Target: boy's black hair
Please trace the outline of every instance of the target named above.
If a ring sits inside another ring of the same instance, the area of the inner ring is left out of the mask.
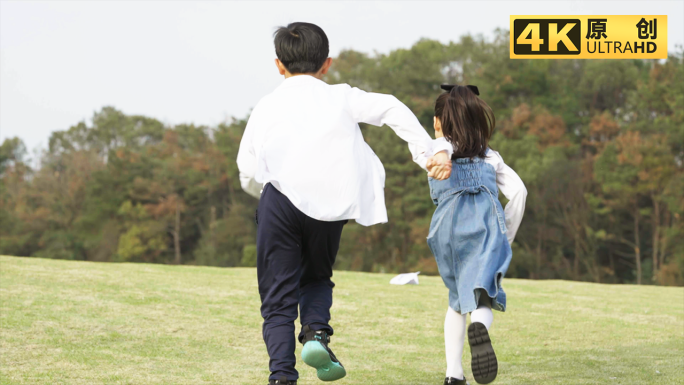
[[[287,27],[279,27],[274,34],[274,43],[277,57],[291,74],[316,73],[320,69],[328,57],[329,51],[329,44],[327,36],[321,28],[314,24],[301,22],[290,23]]]

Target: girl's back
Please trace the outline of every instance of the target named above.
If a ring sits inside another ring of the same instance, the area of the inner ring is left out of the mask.
[[[428,244],[436,258],[441,275],[450,291],[450,307],[456,311],[467,313],[476,309],[479,298],[479,289],[484,290],[493,298],[492,305],[497,310],[505,310],[505,295],[500,288],[500,281],[508,266],[511,256],[511,249],[506,237],[506,228],[504,211],[498,199],[498,190],[496,180],[496,167],[484,159],[477,157],[472,159],[464,158],[454,160],[451,178],[441,181],[430,178],[430,196],[437,206],[431,222]]]
[[[480,94],[475,86],[441,86],[447,91],[439,96],[435,105],[434,125],[437,138],[442,137],[454,146],[451,177],[445,180],[429,179],[431,198],[437,207],[433,216],[427,241],[436,259],[440,274],[449,291],[449,307],[445,321],[445,341],[447,360],[447,371],[444,384],[466,385],[461,364],[467,312],[471,314],[471,324],[468,328],[468,341],[471,347],[472,371],[476,381],[485,384],[492,382],[497,377],[498,363],[488,334],[493,318],[492,309],[506,311],[506,296],[502,286],[502,281],[512,258],[511,244],[523,216],[526,194],[524,184],[513,170],[505,164],[500,155],[487,146],[495,125],[494,114],[487,104],[476,96]],[[509,200],[505,211],[497,198],[500,190]]]

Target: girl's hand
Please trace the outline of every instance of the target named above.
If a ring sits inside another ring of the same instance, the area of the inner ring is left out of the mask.
[[[426,167],[428,171],[428,176],[439,180],[443,180],[449,178],[451,173],[452,167],[452,163],[447,154],[446,151],[442,151],[429,158],[426,164]]]

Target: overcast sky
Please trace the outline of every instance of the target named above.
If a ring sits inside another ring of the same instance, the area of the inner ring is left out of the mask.
[[[388,52],[396,48],[409,47],[423,36],[447,43],[467,34],[491,36],[496,27],[509,28],[509,15],[612,14],[668,15],[668,45],[670,50],[684,43],[684,1],[542,1],[415,2],[393,1],[336,2],[104,1],[4,1],[0,2],[0,142],[8,137],[20,136],[30,150],[47,145],[51,131],[67,129],[82,120],[89,121],[94,112],[109,104],[127,114],[141,114],[159,119],[168,124],[187,123],[214,125],[231,117],[245,117],[258,100],[283,81],[275,69],[272,36],[275,27],[295,21],[306,21],[321,25],[330,39],[331,57],[347,47],[366,52]]]

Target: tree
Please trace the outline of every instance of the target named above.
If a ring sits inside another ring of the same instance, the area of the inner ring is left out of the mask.
[[[540,279],[570,279],[618,283],[628,282],[684,285],[684,222],[684,81],[683,53],[677,50],[665,61],[629,60],[509,60],[509,32],[498,30],[491,39],[469,36],[447,43],[424,39],[407,48],[372,55],[349,50],[341,51],[326,79],[329,83],[346,83],[373,92],[391,93],[407,104],[431,135],[434,103],[442,83],[475,84],[495,113],[497,126],[491,145],[522,178],[529,192],[525,218],[513,245],[514,257],[507,276]],[[8,138],[0,147],[0,253],[104,261],[205,264],[219,266],[253,265],[256,228],[253,215],[259,202],[241,190],[235,159],[247,119],[233,119],[212,127],[181,124],[170,126],[148,117],[127,115],[109,106],[95,113],[91,122],[80,122],[51,136],[49,150],[30,163],[21,140]],[[390,223],[366,228],[350,222],[345,228],[336,267],[343,269],[401,272],[414,269],[436,273],[435,262],[425,241],[434,207],[429,197],[425,173],[413,163],[403,141],[389,129],[361,125],[362,134],[384,164],[387,172],[385,195]]]

